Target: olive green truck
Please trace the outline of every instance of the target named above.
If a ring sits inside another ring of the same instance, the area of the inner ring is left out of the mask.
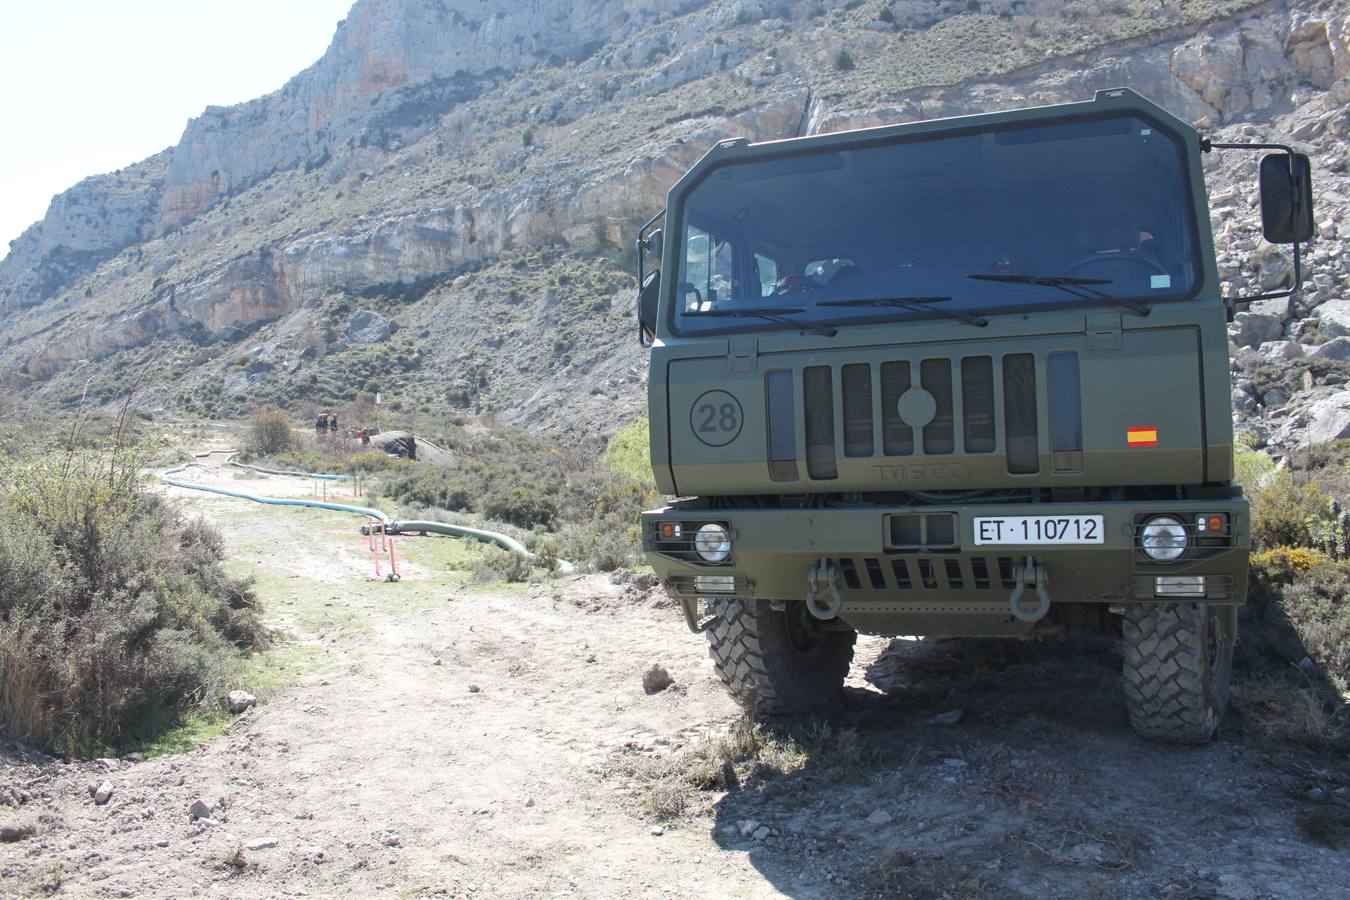
[[[1122,89],[1099,92],[1092,101],[766,142],[721,141],[671,188],[665,210],[639,233],[639,334],[650,355],[651,460],[658,490],[678,499],[642,515],[644,550],[666,589],[680,600],[691,629],[708,634],[717,671],[739,702],[758,716],[821,708],[840,696],[857,635],[1038,637],[1083,630],[1121,635],[1128,714],[1140,734],[1181,743],[1209,740],[1225,708],[1239,606],[1247,591],[1250,514],[1234,475],[1227,322],[1242,301],[1294,294],[1302,279],[1298,246],[1313,232],[1308,159],[1280,145],[1215,144],[1137,93]],[[1287,289],[1253,297],[1225,297],[1216,268],[1201,161],[1204,152],[1265,149],[1259,168],[1262,222],[1266,240],[1292,245],[1295,272]]]

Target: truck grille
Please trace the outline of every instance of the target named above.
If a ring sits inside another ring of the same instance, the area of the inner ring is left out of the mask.
[[[831,560],[841,571],[845,588],[849,590],[898,591],[956,591],[969,589],[1007,591],[1014,587],[1015,560],[1010,557],[917,556],[884,558],[842,558]]]
[[[1049,392],[1037,382],[1044,378],[1045,361],[1030,353],[869,362],[806,366],[800,370],[800,407],[785,402],[770,404],[770,429],[782,432],[785,423],[775,420],[798,408],[802,417],[807,473],[812,480],[837,479],[840,459],[1003,453],[1009,474],[1037,474],[1041,469],[1042,416],[1037,397],[1050,396],[1052,418],[1066,425],[1053,433],[1067,436],[1055,439],[1055,471],[1081,471],[1081,403],[1077,380],[1076,354],[1059,352],[1054,357],[1073,357],[1073,367],[1056,366],[1073,377]],[[795,468],[779,467],[770,473],[775,481],[796,480]],[[769,384],[777,384],[782,397],[787,370],[768,371]]]

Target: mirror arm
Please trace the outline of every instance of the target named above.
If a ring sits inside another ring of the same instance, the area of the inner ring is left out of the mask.
[[[1300,242],[1293,241],[1293,251],[1294,285],[1288,290],[1262,293],[1254,295],[1224,299],[1231,309],[1239,303],[1247,304],[1261,300],[1285,298],[1294,296],[1302,288],[1302,279],[1300,249]],[[1280,151],[1292,157],[1295,151],[1288,145],[1270,143],[1214,142],[1210,139],[1202,137],[1200,141],[1201,152],[1208,153],[1217,150],[1229,149],[1253,151],[1272,150]],[[1294,211],[1296,215],[1300,212],[1299,206],[1302,200],[1302,192],[1296,188],[1293,197]],[[1290,166],[1294,168],[1291,161]]]
[[[650,240],[646,233],[664,217],[667,210],[662,209],[641,226],[635,243],[638,260],[638,285],[639,295],[645,280],[645,262],[644,251],[650,249]],[[639,315],[638,330],[640,347],[647,348],[653,345],[647,341],[642,322]]]

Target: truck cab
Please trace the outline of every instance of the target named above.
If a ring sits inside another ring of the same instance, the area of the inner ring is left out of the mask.
[[[1200,155],[1212,148],[1191,127],[1130,90],[1099,91],[1092,101],[753,144],[740,138],[719,143],[671,188],[660,233],[640,235],[639,255],[659,269],[642,279],[638,320],[650,352],[651,463],[659,490],[677,499],[642,516],[646,556],[694,630],[707,633],[718,672],[740,702],[759,716],[827,706],[841,689],[856,634],[1029,637],[1084,629],[1122,635],[1127,706],[1141,734],[1192,743],[1210,738],[1225,707],[1238,607],[1246,597],[1250,518],[1234,471],[1227,327],[1235,302],[1223,296],[1217,271]],[[1262,163],[1267,237],[1295,244],[1312,230],[1306,159],[1285,151]]]

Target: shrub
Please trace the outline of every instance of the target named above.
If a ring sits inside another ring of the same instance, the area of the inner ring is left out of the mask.
[[[845,71],[852,70],[856,67],[856,63],[847,50],[840,50],[836,56],[834,62],[835,68],[840,71]]]
[[[531,562],[530,557],[494,546],[485,548],[474,569],[474,581],[481,583],[489,583],[497,581],[520,582],[528,580],[531,570]]]
[[[0,532],[0,734],[58,753],[88,753],[144,737],[190,705],[219,703],[243,649],[266,642],[257,602],[247,582],[228,578],[221,569],[222,547],[218,534],[202,523],[184,520],[162,497],[147,490],[138,477],[145,455],[121,449],[33,455],[0,465],[0,517],[25,526]]]
[[[257,412],[251,417],[249,430],[246,438],[249,450],[265,455],[272,455],[292,450],[296,446],[295,436],[288,417],[280,410],[273,409]]]
[[[1288,547],[1282,546],[1253,554],[1249,560],[1253,577],[1265,584],[1274,585],[1287,585],[1317,565],[1325,561],[1325,557],[1317,551],[1302,547]]]
[[[1314,483],[1298,483],[1288,472],[1276,472],[1250,500],[1252,521],[1252,540],[1256,550],[1278,547],[1315,547],[1319,545],[1321,532],[1331,521],[1329,503]]]
[[[1301,577],[1284,587],[1280,593],[1280,604],[1304,651],[1325,669],[1338,689],[1343,692],[1350,686],[1350,564],[1343,561],[1325,561],[1308,569]]]

